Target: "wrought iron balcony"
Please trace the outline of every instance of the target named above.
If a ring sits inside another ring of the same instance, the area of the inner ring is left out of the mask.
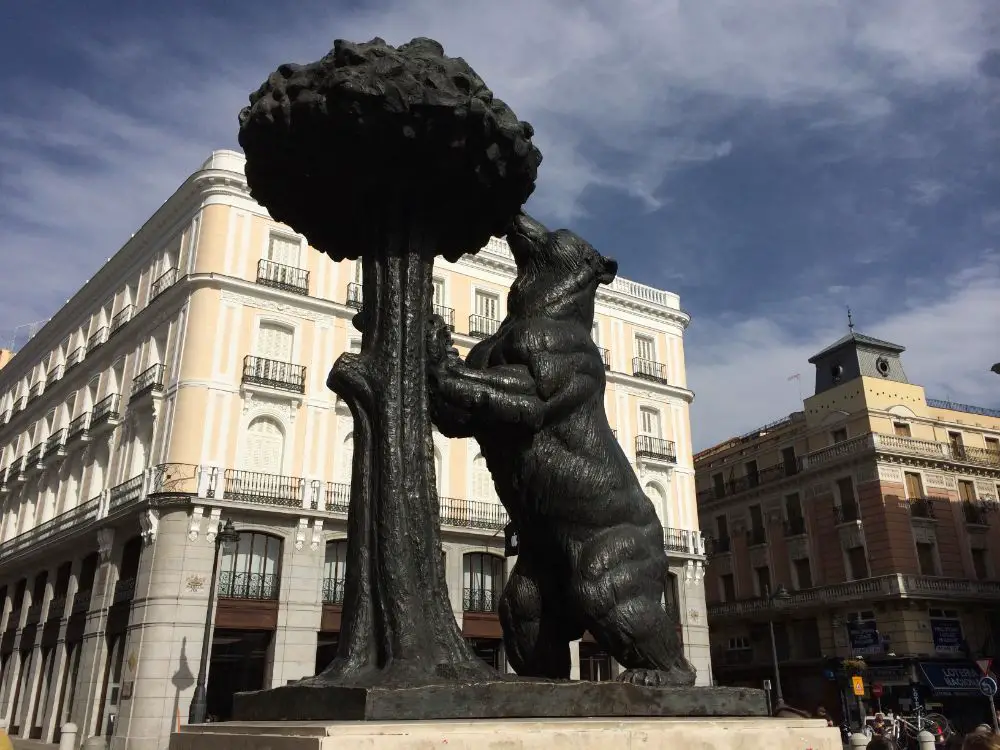
[[[676,448],[673,442],[665,439],[647,435],[637,435],[635,439],[635,449],[637,458],[640,457],[676,463]]]
[[[41,620],[41,612],[43,603],[40,597],[37,601],[32,603],[27,610],[25,621],[25,626],[36,624]]]
[[[979,502],[965,500],[962,504],[965,523],[971,526],[989,526],[989,507]]]
[[[279,591],[279,576],[275,574],[241,573],[234,573],[230,571],[225,571],[220,574],[219,581],[219,598],[262,600],[277,600]]]
[[[132,577],[120,580],[115,583],[112,605],[126,604],[132,601],[135,593],[136,581],[136,577]]]
[[[120,396],[117,394],[110,394],[98,402],[93,408],[90,421],[87,430],[92,431],[101,426],[106,425],[117,424],[120,418]]]
[[[433,304],[433,313],[440,316],[444,321],[448,329],[453,332],[455,331],[455,309],[443,305]]]
[[[325,489],[325,508],[330,511],[346,513],[348,510],[350,502],[350,493],[351,485],[348,483],[327,482]]]
[[[47,439],[44,454],[45,458],[65,455],[65,444],[67,439],[68,429],[64,427],[56,431]]]
[[[664,548],[667,553],[679,553],[695,555],[699,555],[703,554],[700,532],[691,530],[666,527],[664,529]]]
[[[106,326],[102,326],[89,337],[86,350],[88,354],[94,351],[106,342],[108,337],[108,330]]]
[[[852,502],[844,503],[840,505],[834,505],[833,510],[836,524],[846,524],[860,522],[860,516],[859,509],[856,503]]]
[[[39,525],[27,531],[0,544],[0,560],[14,553],[31,547],[47,539],[61,535],[96,520],[100,507],[100,497],[98,496]]]
[[[176,283],[178,276],[178,269],[174,267],[167,270],[154,280],[150,286],[149,301],[151,302]]]
[[[502,530],[510,520],[504,507],[498,503],[442,497],[439,506],[441,523],[453,526],[497,530]]]
[[[498,330],[500,325],[500,321],[494,318],[474,314],[469,316],[469,336],[482,339],[495,334]]]
[[[92,589],[86,589],[82,590],[78,590],[73,599],[70,616],[85,614],[89,609],[92,593]]]
[[[912,518],[932,520],[936,518],[935,512],[934,503],[932,498],[910,498],[907,503],[910,514]]]
[[[46,620],[47,622],[59,620],[62,618],[65,612],[66,602],[66,597],[64,593],[63,595],[55,596],[49,603]]]
[[[28,403],[29,403],[39,398],[43,393],[45,386],[45,382],[42,380],[37,380],[30,388],[28,394]]]
[[[605,370],[610,371],[611,369],[611,365],[610,350],[602,347],[598,347],[598,350],[601,356],[604,366]]]
[[[66,366],[65,370],[67,371],[76,366],[84,359],[86,352],[85,347],[78,347],[70,352],[66,359]]]
[[[278,263],[262,258],[258,263],[256,280],[258,284],[298,294],[308,295],[309,289],[309,270]]]
[[[240,470],[227,469],[224,473],[223,498],[232,501],[286,507],[302,507],[304,478]]]
[[[140,474],[125,481],[109,490],[109,508],[113,510],[138,502],[142,496],[143,482],[144,476]]]
[[[121,329],[126,324],[131,320],[135,311],[135,305],[129,304],[122,309],[112,317],[110,324],[110,334],[113,335]]]
[[[45,450],[45,441],[43,440],[32,447],[27,453],[24,467],[25,471],[41,467],[42,458]]]
[[[133,401],[147,394],[155,392],[162,392],[164,388],[165,372],[165,366],[162,364],[155,364],[145,370],[133,378],[131,392],[130,400]]]
[[[806,534],[806,527],[805,518],[802,516],[792,516],[784,521],[784,535],[787,537],[792,537]]]
[[[305,390],[305,384],[306,366],[272,360],[248,354],[244,359],[242,382],[246,384],[260,385],[267,388],[303,394]]]
[[[85,437],[88,431],[89,423],[91,415],[90,412],[85,412],[74,419],[70,422],[67,428],[67,441],[71,441],[79,437]]]
[[[347,287],[347,294],[346,305],[360,310],[363,305],[363,286],[359,283],[349,283]]]
[[[63,364],[55,364],[48,369],[46,373],[46,383],[54,383],[61,379],[63,372]]]
[[[486,588],[465,588],[463,592],[463,611],[477,613],[490,613],[497,612],[498,608],[500,591]]]
[[[346,578],[327,578],[323,580],[322,594],[323,596],[323,604],[334,605],[342,605],[344,600]]]
[[[11,418],[13,413],[12,409],[9,408],[3,412],[2,419],[2,424],[7,424]]]
[[[632,364],[633,376],[644,379],[656,382],[667,383],[666,368],[664,364],[654,361],[645,359],[638,357],[633,357]]]

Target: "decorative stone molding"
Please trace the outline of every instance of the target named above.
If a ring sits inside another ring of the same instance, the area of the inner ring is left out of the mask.
[[[289,425],[294,424],[297,413],[302,405],[302,399],[300,394],[288,394],[264,396],[257,392],[244,386],[242,390],[243,405],[242,412],[244,416],[248,416],[251,420],[255,417],[265,415],[276,417]]]
[[[689,560],[685,565],[685,572],[684,577],[685,585],[689,587],[700,586],[704,578],[705,569],[702,561]]]
[[[980,499],[996,499],[996,485],[987,480],[981,479],[976,479],[975,484],[976,496]]]
[[[220,524],[221,516],[221,508],[216,507],[211,509],[206,530],[206,541],[212,544],[214,544]]]
[[[944,475],[936,472],[923,472],[923,484],[925,488],[937,488],[946,489],[947,487]]]
[[[102,563],[107,562],[111,559],[113,547],[115,532],[114,528],[108,527],[97,529],[97,537],[99,558]]]
[[[261,310],[265,310],[287,316],[293,319],[303,319],[329,326],[333,324],[334,316],[322,314],[302,307],[272,300],[259,296],[246,295],[230,290],[222,290],[221,295],[222,303],[231,303]]]
[[[878,465],[878,477],[881,481],[897,483],[903,483],[903,477],[902,472],[899,468],[885,465]]]
[[[188,539],[192,542],[196,541],[201,531],[201,526],[205,510],[201,505],[192,507],[188,530]]]
[[[318,518],[313,520],[312,536],[310,544],[311,551],[317,551],[323,542],[323,528],[324,522],[322,518]]]
[[[856,473],[856,484],[860,485],[880,480],[887,481],[895,481],[888,479],[882,477],[881,467],[877,467],[870,465],[859,467]]]
[[[937,540],[934,526],[921,524],[922,525],[913,525],[913,532],[914,538],[917,543],[936,544]]]
[[[804,536],[790,538],[787,542],[788,553],[791,560],[807,559],[809,555],[808,537]]]
[[[296,551],[301,551],[304,545],[309,524],[309,518],[299,518],[294,537],[294,547]]]
[[[806,498],[812,498],[828,494],[832,494],[831,485],[827,482],[821,482],[823,483],[814,484],[808,487],[804,493]]]
[[[159,511],[152,508],[147,508],[144,512],[140,514],[139,520],[143,542],[148,545],[154,542],[157,534],[159,517]]]

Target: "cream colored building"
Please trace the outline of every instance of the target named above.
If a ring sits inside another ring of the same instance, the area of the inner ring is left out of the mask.
[[[0,711],[14,735],[52,740],[68,719],[80,726],[79,738],[110,733],[113,748],[163,748],[176,722],[185,722],[199,664],[216,534],[220,521],[231,517],[241,533],[240,550],[222,560],[208,687],[210,713],[226,718],[234,691],[273,686],[316,673],[335,653],[343,589],[345,527],[352,447],[350,413],[325,386],[327,371],[341,352],[360,347],[360,334],[350,325],[361,298],[357,263],[332,263],[249,198],[240,153],[217,150],[0,372],[0,634]],[[704,546],[698,527],[682,334],[689,320],[675,295],[620,278],[599,294],[594,335],[608,363],[606,411],[663,521],[674,584],[669,604],[679,609],[686,650],[705,684],[710,678],[703,579]],[[434,437],[449,588],[457,621],[482,658],[505,668],[495,607],[506,573],[503,529],[507,521],[475,442]],[[455,342],[464,351],[498,326],[515,269],[507,244],[495,239],[478,254],[438,266],[435,307],[454,327]],[[617,669],[589,638],[574,645],[574,671],[583,677],[607,678]]]

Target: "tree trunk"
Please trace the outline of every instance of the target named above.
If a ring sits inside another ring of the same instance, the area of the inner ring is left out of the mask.
[[[427,388],[425,335],[433,294],[434,238],[404,222],[402,228],[383,225],[363,259],[363,308],[358,318],[363,334],[361,354],[343,353],[334,366],[327,383],[348,404],[354,419],[354,457],[348,524],[348,547],[344,607],[337,659],[319,677],[325,682],[359,685],[406,686],[489,676],[494,672],[474,655],[460,634],[450,603],[440,551],[439,512]]]

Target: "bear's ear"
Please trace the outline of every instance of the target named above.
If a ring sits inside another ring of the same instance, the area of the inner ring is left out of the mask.
[[[603,269],[598,276],[598,279],[601,284],[610,284],[616,277],[618,269],[618,262],[611,258],[602,258]]]

